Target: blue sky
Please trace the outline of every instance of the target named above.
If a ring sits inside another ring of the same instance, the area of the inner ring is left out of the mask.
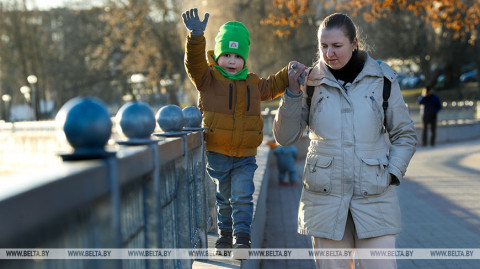
[[[64,0],[33,0],[31,1],[27,1],[27,5],[29,8],[36,7],[40,8],[41,9],[47,9],[64,6]]]
[[[49,9],[59,7],[63,7],[67,6],[72,7],[72,4],[77,5],[81,2],[84,6],[87,3],[100,3],[104,1],[100,0],[49,0],[29,0],[31,1],[27,1],[27,7],[30,9],[36,7],[40,9]]]

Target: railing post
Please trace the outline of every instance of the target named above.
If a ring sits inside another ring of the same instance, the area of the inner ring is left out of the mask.
[[[132,146],[145,145],[152,150],[152,160],[154,168],[152,172],[153,192],[145,186],[142,187],[144,211],[143,222],[145,226],[144,231],[145,248],[161,248],[162,242],[162,219],[160,189],[160,169],[158,149],[158,144],[159,140],[150,138],[156,126],[154,111],[145,103],[141,102],[128,102],[119,109],[115,118],[117,131],[124,134],[129,139],[124,141],[117,141],[118,145]],[[145,268],[163,268],[163,263],[159,260],[153,260],[145,259]]]
[[[111,191],[112,218],[112,230],[114,234],[114,246],[117,248],[123,248],[123,240],[121,226],[121,207],[120,188],[118,180],[118,172],[117,174],[118,169],[117,164],[116,157],[108,157],[105,161],[107,165],[108,169],[108,178]]]
[[[192,220],[190,214],[191,205],[190,196],[190,192],[191,192],[189,184],[188,167],[188,156],[187,135],[185,134],[181,136],[183,143],[183,152],[184,150],[183,160],[179,160],[176,164],[176,179],[179,183],[177,191],[176,208],[178,213],[176,221],[177,225],[178,238],[178,247],[186,249],[191,247],[190,244],[190,236],[192,233],[190,229],[191,225],[190,224]],[[184,261],[183,259],[180,263],[178,268],[190,268],[191,266],[190,261]]]
[[[204,248],[208,247],[206,225],[207,220],[206,213],[206,195],[204,182],[205,164],[203,142],[203,127],[201,129],[202,115],[199,109],[193,106],[190,106],[183,109],[183,112],[185,120],[185,126],[183,130],[191,132],[200,132],[201,136],[201,147],[191,153],[191,156],[186,156],[191,159],[189,169],[189,181],[192,182],[192,187],[189,183],[189,197],[191,197],[190,204],[190,208],[192,208],[190,220],[192,220],[190,224],[191,232],[191,247],[196,248],[200,247]]]
[[[205,165],[203,135],[203,130],[200,131],[201,136],[202,146],[196,150],[194,160],[193,165],[192,170],[195,181],[195,189],[197,204],[196,210],[197,216],[197,226],[199,230],[199,236],[201,243],[201,248],[208,248],[207,231],[207,212],[208,208],[207,199],[207,189],[205,174]]]
[[[174,202],[175,206],[176,242],[176,248],[183,248],[185,249],[190,247],[190,215],[189,217],[190,208],[189,181],[187,177],[188,163],[188,151],[187,136],[188,132],[182,131],[185,124],[185,119],[183,111],[177,105],[169,105],[161,108],[157,113],[156,118],[158,124],[163,131],[162,133],[156,133],[155,135],[162,137],[181,137],[183,150],[183,159],[179,159],[175,161],[175,183],[177,187]],[[175,268],[191,268],[192,262],[187,260],[176,260]]]
[[[70,100],[62,106],[57,115],[56,120],[63,129],[68,142],[74,149],[73,153],[65,154],[61,154],[63,161],[73,161],[97,159],[103,159],[108,169],[108,181],[111,193],[112,235],[113,248],[122,248],[120,194],[120,188],[118,180],[116,153],[107,151],[104,148],[111,135],[112,129],[112,123],[106,106],[101,100],[91,97],[89,98],[77,97]],[[115,268],[122,268],[122,260],[117,260],[113,262]]]

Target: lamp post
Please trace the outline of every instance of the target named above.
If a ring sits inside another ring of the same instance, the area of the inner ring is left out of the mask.
[[[176,95],[176,91],[169,90],[170,86],[171,86],[174,84],[174,80],[171,79],[167,77],[165,78],[160,80],[160,84],[162,87],[161,92],[162,94],[167,96],[168,100],[167,102],[173,104],[178,104],[178,99]]]
[[[11,96],[9,94],[5,94],[1,96],[4,103],[4,114],[5,122],[8,122],[9,120],[9,104],[11,100]]]
[[[30,84],[31,90],[31,102],[34,115],[34,119],[35,121],[38,120],[38,106],[37,97],[36,84],[38,81],[38,80],[37,76],[33,75],[29,75],[27,78],[28,83]]]
[[[31,96],[30,91],[31,93],[31,88],[28,86],[25,85],[20,87],[20,91],[23,95],[28,106],[32,107],[32,103]]]
[[[142,99],[142,95],[144,92],[144,88],[143,84],[146,82],[146,78],[143,74],[139,73],[137,73],[131,75],[129,83],[130,82],[131,83],[133,90],[133,95],[137,101],[143,101]]]
[[[31,88],[28,86],[24,86],[20,87],[20,92],[24,95],[25,99],[26,100],[28,105],[31,105],[31,94],[30,96]]]

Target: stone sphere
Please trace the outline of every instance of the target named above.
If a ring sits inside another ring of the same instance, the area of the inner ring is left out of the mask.
[[[93,97],[78,97],[71,99],[64,104],[56,115],[56,123],[63,129],[66,138],[69,143],[75,150],[80,149],[103,149],[110,137],[112,132],[112,122],[107,107],[104,102],[97,98]]]
[[[183,109],[183,113],[185,118],[185,126],[187,127],[196,128],[201,127],[202,119],[202,115],[200,111],[197,107],[193,106],[188,106]]]
[[[181,131],[184,126],[185,120],[182,110],[179,106],[175,105],[168,105],[163,107],[157,112],[156,119],[159,126],[164,132]]]
[[[127,137],[131,139],[146,139],[150,137],[154,130],[156,125],[155,116],[153,111],[147,103],[141,102],[129,102],[125,104],[121,107],[117,113],[115,118],[117,131],[123,133]]]

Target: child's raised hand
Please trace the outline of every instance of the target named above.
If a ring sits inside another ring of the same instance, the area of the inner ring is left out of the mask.
[[[299,94],[301,91],[300,85],[305,85],[305,71],[307,67],[301,63],[300,63],[296,61],[291,61],[289,64],[288,68],[289,88],[293,93]]]
[[[184,12],[182,15],[184,24],[185,24],[186,28],[190,31],[192,35],[199,35],[203,34],[204,31],[208,22],[209,17],[209,13],[205,13],[204,21],[200,21],[197,8],[193,8]]]

